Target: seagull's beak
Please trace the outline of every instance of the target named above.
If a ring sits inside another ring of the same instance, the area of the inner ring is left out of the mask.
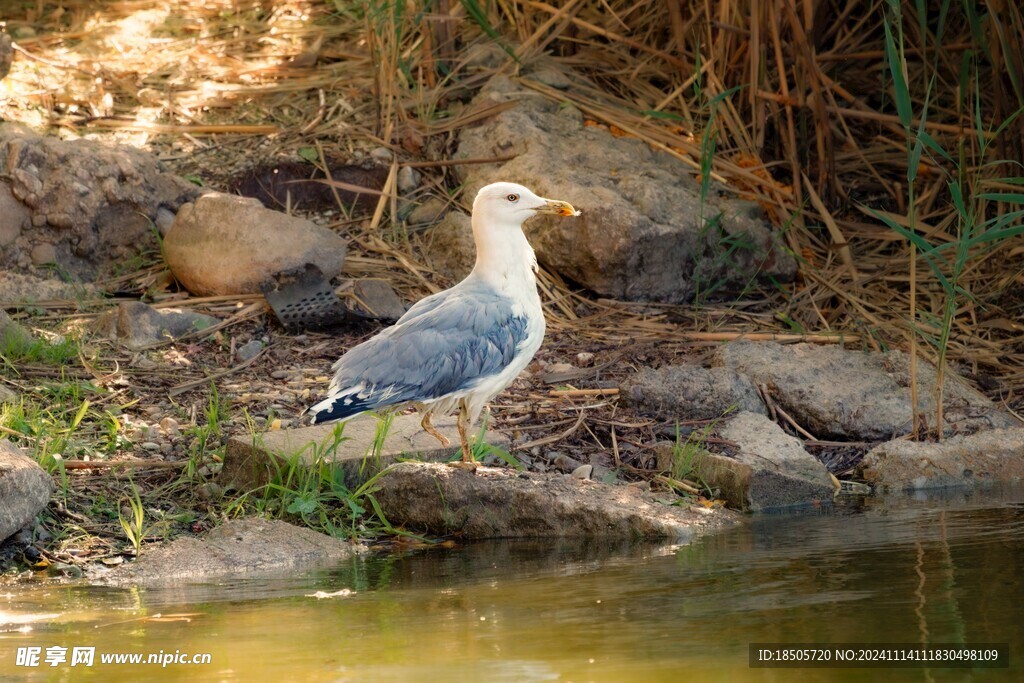
[[[544,199],[545,204],[535,209],[536,212],[542,214],[551,214],[569,217],[574,216],[578,216],[582,213],[567,202],[556,200]]]

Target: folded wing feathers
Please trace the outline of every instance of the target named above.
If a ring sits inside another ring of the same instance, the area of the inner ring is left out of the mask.
[[[498,373],[510,363],[526,340],[527,326],[525,317],[512,315],[512,300],[491,290],[481,288],[457,287],[423,299],[414,306],[393,326],[352,349],[336,362],[328,396],[310,409],[313,424],[351,417],[357,413],[413,401],[426,401],[470,390],[481,380]]]

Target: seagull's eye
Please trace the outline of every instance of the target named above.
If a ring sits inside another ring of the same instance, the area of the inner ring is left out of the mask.
[[[513,203],[517,202],[520,198],[518,194],[509,194],[506,198],[509,202]]]

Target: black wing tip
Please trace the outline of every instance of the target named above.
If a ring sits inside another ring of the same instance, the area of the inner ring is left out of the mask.
[[[332,402],[326,407],[317,411],[310,407],[306,412],[310,415],[309,422],[312,425],[324,424],[352,417],[371,408],[367,402],[359,401],[353,401],[346,403],[344,398],[352,398],[348,397],[341,398],[339,397]]]

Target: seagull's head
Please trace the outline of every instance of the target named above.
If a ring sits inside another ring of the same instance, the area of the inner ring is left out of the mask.
[[[473,207],[474,222],[479,219],[484,225],[498,225],[520,227],[526,219],[538,214],[551,214],[563,216],[579,216],[580,212],[567,202],[540,197],[524,186],[506,182],[498,182],[483,187],[477,194]]]

